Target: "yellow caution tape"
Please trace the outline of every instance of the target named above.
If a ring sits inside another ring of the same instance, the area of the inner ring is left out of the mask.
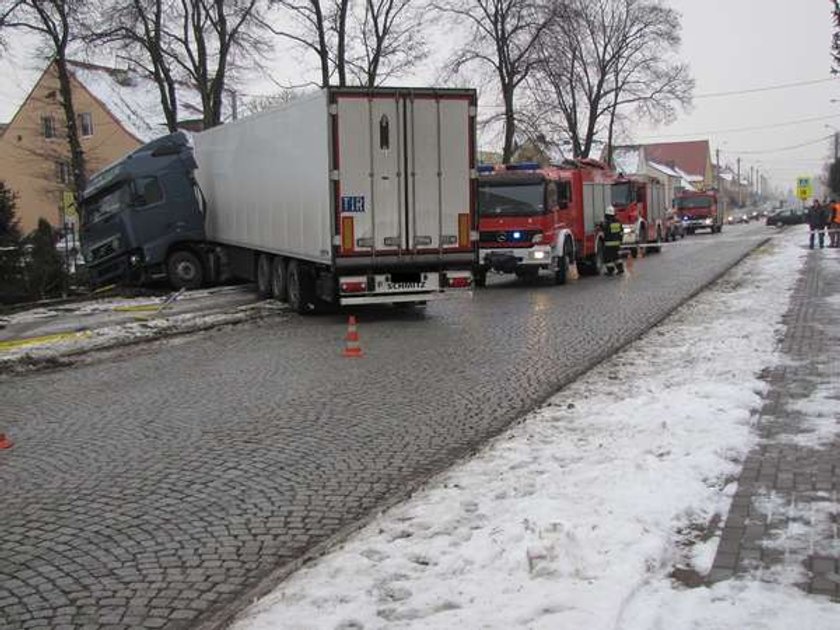
[[[145,304],[143,305],[135,305],[117,306],[113,307],[113,311],[122,312],[152,311],[160,310],[162,304]]]
[[[46,344],[61,341],[90,337],[92,333],[89,331],[81,331],[77,332],[71,332],[57,333],[35,337],[8,340],[0,341],[0,351],[8,351],[24,347]]]

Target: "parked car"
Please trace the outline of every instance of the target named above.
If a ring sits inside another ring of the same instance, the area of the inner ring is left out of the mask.
[[[771,226],[794,225],[803,223],[805,220],[805,214],[803,210],[792,208],[778,210],[772,214],[768,215],[766,221],[766,225]]]

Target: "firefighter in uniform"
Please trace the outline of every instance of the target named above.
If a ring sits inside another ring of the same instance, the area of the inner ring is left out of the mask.
[[[624,273],[624,266],[619,254],[620,248],[622,244],[623,230],[622,224],[616,220],[614,207],[611,205],[605,209],[605,216],[600,226],[604,237],[604,261],[607,275],[620,274]]]

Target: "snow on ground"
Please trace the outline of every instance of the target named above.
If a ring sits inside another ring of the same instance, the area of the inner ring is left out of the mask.
[[[116,311],[147,306],[151,307],[160,305],[169,298],[176,297],[174,302],[179,304],[192,300],[198,300],[208,298],[212,296],[243,292],[244,288],[239,286],[231,286],[189,291],[179,295],[175,294],[160,296],[128,298],[103,298],[62,304],[53,306],[37,307],[9,315],[2,318],[2,324],[7,326],[58,317],[71,313],[81,315],[112,312]]]
[[[176,315],[149,313],[138,313],[137,320],[73,333],[66,333],[60,338],[51,340],[41,345],[15,347],[0,353],[0,372],[20,366],[27,367],[35,364],[52,361],[64,356],[109,348],[142,340],[147,340],[170,335],[197,332],[220,326],[239,323],[258,317],[287,310],[286,305],[270,300],[238,306],[219,312],[195,312]]]
[[[756,375],[775,362],[782,317],[805,254],[794,231],[789,230],[637,343],[558,393],[548,404],[490,443],[481,453],[435,478],[408,501],[384,513],[334,551],[303,568],[239,617],[235,630],[319,628],[605,628],[790,628],[795,624],[813,628],[836,627],[836,610],[786,585],[730,581],[711,588],[684,589],[667,577],[676,565],[707,572],[715,553],[714,516],[724,521],[742,459],[758,439],[752,423],[766,386]]]

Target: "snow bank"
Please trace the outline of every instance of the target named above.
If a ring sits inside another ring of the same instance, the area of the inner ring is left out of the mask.
[[[791,627],[789,614],[780,617],[761,612],[793,602],[797,620],[821,608],[786,590],[780,598],[768,587],[735,585],[679,592],[667,577],[676,564],[708,571],[716,548],[705,529],[716,513],[724,516],[743,457],[757,441],[752,422],[766,387],[757,374],[776,360],[777,336],[804,253],[791,234],[784,234],[639,341],[556,395],[549,403],[488,445],[479,455],[441,475],[409,501],[385,513],[336,550],[295,574],[239,618],[235,630],[318,628],[605,628],[711,627],[706,607],[727,627],[748,627],[732,622],[747,617],[731,604],[747,592],[754,611],[776,627]]]

